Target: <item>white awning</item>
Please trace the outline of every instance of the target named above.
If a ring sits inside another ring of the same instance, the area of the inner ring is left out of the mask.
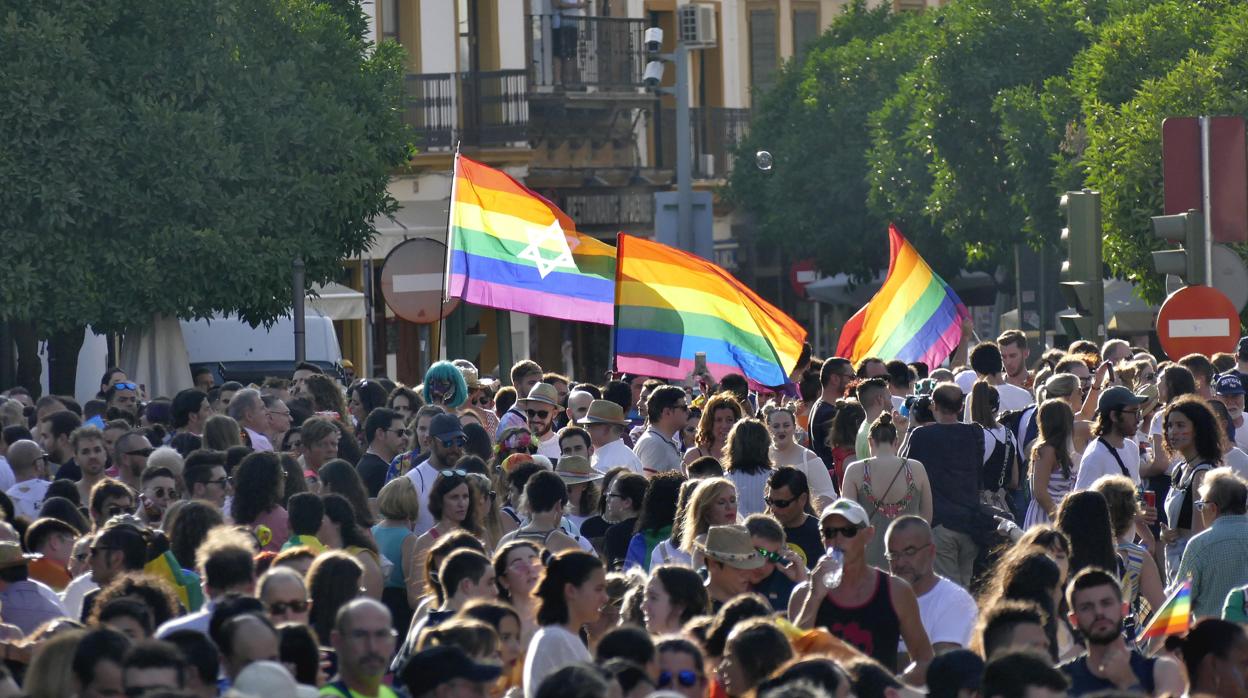
[[[334,320],[362,320],[366,318],[365,302],[363,293],[337,283],[331,282],[322,286],[314,286],[307,296],[307,305]]]

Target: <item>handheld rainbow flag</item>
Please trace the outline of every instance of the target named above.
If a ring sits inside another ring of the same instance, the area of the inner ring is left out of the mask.
[[[888,273],[881,288],[868,303],[846,322],[837,345],[837,355],[855,362],[867,356],[877,356],[886,360],[921,361],[933,367],[945,360],[957,347],[961,339],[962,323],[970,313],[949,285],[929,267],[911,244],[890,224],[889,228],[890,258]]]
[[[1191,616],[1191,581],[1189,577],[1175,588],[1143,628],[1138,636],[1137,641],[1183,633],[1189,629]]]
[[[612,246],[577,232],[573,221],[555,205],[502,172],[456,154],[448,235],[448,297],[457,297],[476,305],[528,313],[540,316],[605,324],[613,323],[615,251]]]
[[[784,385],[801,352],[806,333],[802,327],[721,268],[703,258],[645,239],[620,233],[617,240],[617,260],[615,352],[617,370],[670,379],[683,379],[694,370],[696,353],[705,352],[708,371],[717,379],[732,371],[765,386]]]

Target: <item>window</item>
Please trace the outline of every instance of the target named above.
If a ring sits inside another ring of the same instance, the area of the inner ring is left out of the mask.
[[[764,91],[772,86],[779,59],[777,35],[777,18],[775,9],[761,9],[749,11],[750,76],[752,88],[758,91]]]
[[[382,33],[382,39],[398,41],[400,21],[398,5],[400,0],[383,0],[380,6]]]
[[[794,57],[799,61],[803,60],[811,44],[820,34],[819,13],[817,9],[802,9],[793,11],[793,39]]]

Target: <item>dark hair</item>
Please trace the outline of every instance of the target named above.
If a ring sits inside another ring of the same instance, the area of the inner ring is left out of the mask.
[[[9,425],[0,430],[0,438],[6,445],[10,446],[17,441],[22,440],[33,440],[32,432],[24,425]]]
[[[161,466],[155,467],[148,467],[142,472],[140,480],[142,484],[146,485],[146,483],[156,478],[165,477],[177,481],[177,477],[170,468]]]
[[[978,376],[995,376],[1004,370],[1002,357],[998,345],[994,342],[981,342],[970,351],[969,362],[972,369]]]
[[[255,562],[253,558],[254,552],[250,547],[236,543],[233,537],[227,539],[223,537],[215,538],[212,533],[197,552],[197,562],[204,575],[204,587],[222,590],[253,582],[256,575]]]
[[[1173,401],[1182,396],[1196,393],[1195,379],[1191,371],[1185,366],[1178,364],[1169,364],[1160,374],[1159,379],[1165,387],[1168,401]]]
[[[1073,610],[1075,606],[1074,599],[1078,592],[1101,586],[1108,586],[1113,590],[1118,599],[1123,599],[1122,589],[1118,579],[1114,574],[1103,569],[1090,567],[1082,570],[1073,576],[1067,586],[1066,593],[1066,599],[1068,607]]]
[[[498,630],[503,619],[509,617],[514,619],[519,627],[520,621],[518,613],[510,604],[497,600],[482,598],[470,599],[456,615],[456,619],[464,618],[478,620],[488,624]]]
[[[1069,686],[1069,681],[1063,672],[1053,667],[1052,662],[1038,653],[1023,651],[1014,651],[1005,653],[989,661],[985,666],[980,689],[980,695],[993,698],[1025,698],[1029,693],[1027,689],[1034,686],[1064,693]]]
[[[238,616],[247,615],[265,616],[266,609],[257,598],[235,592],[229,592],[216,599],[214,608],[210,617],[208,629],[208,635],[218,647],[222,655],[228,657],[233,648],[231,636],[223,631],[226,624]]]
[[[679,471],[665,471],[657,474],[649,480],[637,523],[637,532],[657,531],[674,523],[677,513],[677,505],[681,487],[686,479]]]
[[[622,625],[610,629],[599,638],[595,653],[595,661],[600,664],[614,658],[623,658],[643,667],[656,659],[656,648],[649,634],[643,629],[630,625]]]
[[[684,390],[676,386],[664,385],[651,392],[647,399],[647,415],[650,423],[654,424],[658,422],[662,415],[664,409],[671,408],[686,397]]]
[[[38,552],[49,537],[58,534],[62,534],[77,538],[82,532],[63,520],[45,517],[36,519],[33,523],[28,526],[24,534],[23,539],[25,550],[32,553]]]
[[[993,571],[985,593],[981,598],[981,607],[988,607],[1004,599],[1033,602],[1049,617],[1044,627],[1055,661],[1057,648],[1057,610],[1054,603],[1053,593],[1061,585],[1060,569],[1044,550],[1035,547],[1008,552],[1002,557]]]
[[[602,392],[602,399],[608,400],[617,404],[627,413],[632,407],[632,387],[627,383],[620,380],[612,380],[607,383]]]
[[[320,652],[315,634],[311,628],[303,624],[288,622],[278,626],[279,656],[282,663],[294,665],[294,677],[297,683],[315,686],[318,680],[320,666]]]
[[[1194,376],[1200,374],[1207,384],[1212,382],[1216,370],[1210,359],[1204,355],[1199,353],[1191,353],[1180,358],[1176,363],[1188,369]]]
[[[216,681],[220,668],[220,656],[216,644],[204,633],[193,630],[178,630],[165,636],[163,640],[179,648],[182,654],[186,659],[189,667],[194,669],[201,683],[212,686]]]
[[[388,392],[377,380],[360,379],[350,386],[347,392],[348,398],[353,394],[358,398],[365,412],[365,423],[367,419],[375,409],[384,408]]]
[[[190,414],[198,412],[201,408],[203,402],[208,399],[207,394],[197,389],[185,389],[177,393],[172,402],[172,428],[177,429],[183,429],[188,425]]]
[[[234,496],[231,511],[232,517],[237,524],[253,525],[258,517],[277,506],[280,500],[278,487],[285,475],[277,454],[270,452],[252,452],[239,463],[235,476]]]
[[[1167,451],[1171,453],[1177,452],[1170,445],[1168,426],[1170,414],[1176,411],[1180,412],[1192,422],[1194,431],[1193,442],[1199,461],[1215,465],[1222,463],[1222,453],[1223,431],[1204,399],[1192,394],[1182,396],[1168,403],[1164,413],[1163,428],[1163,442]]]
[[[492,564],[489,558],[482,553],[471,549],[460,549],[452,552],[445,557],[439,567],[439,578],[445,594],[452,597],[457,591],[458,587],[465,579],[474,583],[479,582],[486,570],[491,568]]]
[[[54,440],[63,436],[67,436],[82,426],[82,421],[79,416],[68,410],[62,410],[53,413],[45,417],[44,421],[48,423],[51,436]]]
[[[490,434],[482,425],[475,422],[470,422],[462,427],[465,437],[464,455],[460,458],[473,457],[479,458],[483,463],[489,460],[493,454],[493,444]]]
[[[499,547],[494,553],[492,561],[496,576],[496,585],[499,599],[510,600],[509,592],[503,587],[502,580],[507,570],[507,558],[513,551],[524,548],[531,550],[540,555],[543,549],[534,542],[525,540],[512,540]]]
[[[696,459],[686,467],[686,472],[689,478],[700,478],[719,477],[723,475],[724,470],[718,459],[712,456],[703,456]]]
[[[794,498],[810,492],[807,478],[804,472],[792,466],[778,466],[768,478],[767,485],[772,491],[787,487]]]
[[[854,400],[837,400],[835,404],[836,411],[832,421],[832,426],[828,437],[830,445],[834,447],[851,447],[855,445],[857,433],[866,416],[865,410],[860,403]]]
[[[378,552],[377,546],[373,540],[358,523],[358,518],[353,507],[347,499],[341,495],[334,493],[321,495],[324,516],[339,526],[343,547],[357,547],[364,548],[373,552]]]
[[[869,657],[861,656],[847,661],[844,666],[850,678],[853,693],[861,698],[884,698],[888,689],[902,689],[902,684],[889,670],[876,660]]]
[[[840,357],[830,357],[824,361],[819,373],[820,385],[825,388],[830,381],[831,377],[840,373],[846,367],[853,369],[853,364],[847,359]]]
[[[92,683],[95,677],[95,669],[100,662],[109,661],[121,666],[126,652],[130,645],[128,638],[119,632],[108,628],[97,628],[84,634],[75,649],[71,665],[71,669],[79,684],[84,687]]]
[[[321,497],[311,492],[302,492],[292,496],[288,502],[288,520],[292,534],[315,536],[322,525],[325,512]]]
[[[372,518],[367,490],[355,467],[345,460],[337,458],[324,463],[318,472],[323,494],[337,494],[342,496],[351,504],[357,524],[363,528],[370,528],[375,523]]]
[[[710,606],[709,596],[699,574],[690,568],[682,565],[665,565],[655,566],[650,572],[652,578],[657,578],[669,596],[671,605],[681,607],[679,621],[682,626],[694,617],[708,613]]]
[[[535,513],[540,513],[549,511],[568,501],[568,495],[567,486],[559,476],[548,470],[543,469],[530,476],[524,487],[524,495],[531,511]]]
[[[196,569],[196,552],[201,544],[206,540],[209,531],[224,522],[220,510],[216,507],[206,502],[198,500],[190,500],[181,505],[167,524],[171,552],[184,569]]]
[[[631,502],[634,511],[640,512],[648,489],[648,482],[645,477],[630,471],[617,474],[612,482],[620,495]],[[608,487],[604,485],[604,491]]]
[[[747,620],[735,625],[727,643],[727,648],[733,655],[748,685],[755,686],[777,667],[792,659],[794,655],[793,648],[784,634],[771,618],[760,617]]]
[[[1167,639],[1165,648],[1170,651],[1180,649],[1192,692],[1196,691],[1204,658],[1210,655],[1225,659],[1236,644],[1245,641],[1245,629],[1238,624],[1217,618],[1203,618],[1196,623],[1183,638],[1172,636]]]
[[[199,436],[183,431],[174,434],[170,441],[169,445],[185,458],[190,454],[202,448],[203,444],[203,439]]]
[[[171,643],[161,640],[147,640],[134,644],[126,654],[123,661],[123,669],[132,668],[142,669],[157,668],[168,668],[175,670],[178,686],[184,686],[187,662],[179,648]]]
[[[595,571],[605,569],[602,561],[594,555],[578,550],[567,550],[551,557],[533,592],[538,603],[536,616],[537,622],[541,625],[560,625],[568,622],[570,617],[564,594],[564,585],[569,584],[579,586],[585,583]]]
[[[461,549],[470,549],[485,554],[485,548],[481,540],[468,531],[462,530],[457,530],[438,537],[431,548],[425,561],[425,568],[420,572],[425,576],[426,587],[434,591],[438,606],[445,601],[444,590],[438,575],[441,562],[454,551]]]
[[[561,667],[544,678],[534,692],[534,698],[600,698],[609,694],[610,684],[614,679],[605,669],[589,663],[575,663]]]
[[[59,496],[50,496],[44,500],[39,513],[40,518],[47,518],[59,520],[79,531],[84,533],[91,530],[91,525],[89,521],[82,513],[76,504],[67,498]],[[77,495],[75,487],[75,496]]]
[[[708,656],[714,658],[723,656],[728,636],[739,623],[754,617],[769,617],[775,612],[769,601],[758,593],[751,592],[736,597],[725,603],[715,615],[703,646]]]
[[[293,377],[293,372],[297,372],[303,370],[309,371],[317,375],[323,375],[324,373],[323,369],[319,366],[313,363],[305,361],[298,362],[291,373]]]
[[[102,626],[116,618],[129,618],[141,627],[145,637],[150,637],[155,629],[152,613],[145,604],[136,598],[122,596],[111,598],[106,601],[96,598],[94,608],[90,621],[91,626]]]
[[[464,520],[459,524],[462,529],[475,533],[480,533],[477,529],[477,516],[475,499],[472,495],[472,489],[467,477],[452,473],[448,476],[440,473],[434,481],[429,491],[427,509],[436,522],[441,521],[444,511],[444,498],[450,493],[462,485],[468,489],[468,506]]]
[[[1049,617],[1039,605],[1031,601],[1001,600],[986,609],[980,622],[979,639],[980,649],[983,656],[991,657],[1000,649],[1009,645],[1012,640],[1015,629],[1020,625],[1034,624],[1044,628],[1048,623]]]
[[[316,558],[308,572],[307,579],[308,596],[311,600],[309,623],[316,632],[321,645],[327,643],[336,621],[337,614],[341,607],[359,595],[359,587],[363,573],[363,567],[355,558],[343,551],[327,551]]]
[[[1080,570],[1089,567],[1099,567],[1103,569],[1115,569],[1118,561],[1115,538],[1106,498],[1099,492],[1092,489],[1070,493],[1063,499],[1056,512],[1056,525],[1067,537],[1071,545],[1069,576],[1073,578]]]
[[[772,468],[769,451],[771,443],[770,435],[765,425],[759,419],[747,418],[735,423],[728,435],[723,459],[726,473],[740,472],[749,475],[756,475],[770,472]]]
[[[370,410],[363,426],[364,430],[365,443],[371,444],[375,437],[376,433],[379,429],[389,429],[395,420],[402,420],[402,416],[395,410],[384,407],[376,407]],[[370,384],[377,385],[375,382]]]

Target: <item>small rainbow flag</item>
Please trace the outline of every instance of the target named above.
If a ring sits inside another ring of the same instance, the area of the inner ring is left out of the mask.
[[[881,288],[870,301],[846,322],[837,345],[837,355],[855,362],[865,357],[874,356],[887,360],[896,359],[908,362],[919,361],[935,366],[944,361],[957,347],[961,339],[963,321],[969,317],[969,312],[949,285],[929,267],[911,244],[890,224],[889,228],[890,262],[887,275]]]
[[[1139,633],[1137,640],[1138,641],[1184,633],[1189,629],[1191,617],[1191,579],[1188,578],[1175,588],[1157,611]]]
[[[733,371],[765,386],[784,385],[801,352],[807,332],[783,312],[771,305],[720,267],[700,257],[645,239],[620,233],[617,240],[617,261],[615,350],[616,370],[669,379],[684,379],[694,370],[696,353],[706,354],[707,368],[716,380]]]
[[[577,232],[573,221],[555,205],[502,172],[457,154],[454,168],[448,236],[448,297],[457,297],[476,305],[562,319],[607,324],[613,323],[615,252],[613,246]]]

